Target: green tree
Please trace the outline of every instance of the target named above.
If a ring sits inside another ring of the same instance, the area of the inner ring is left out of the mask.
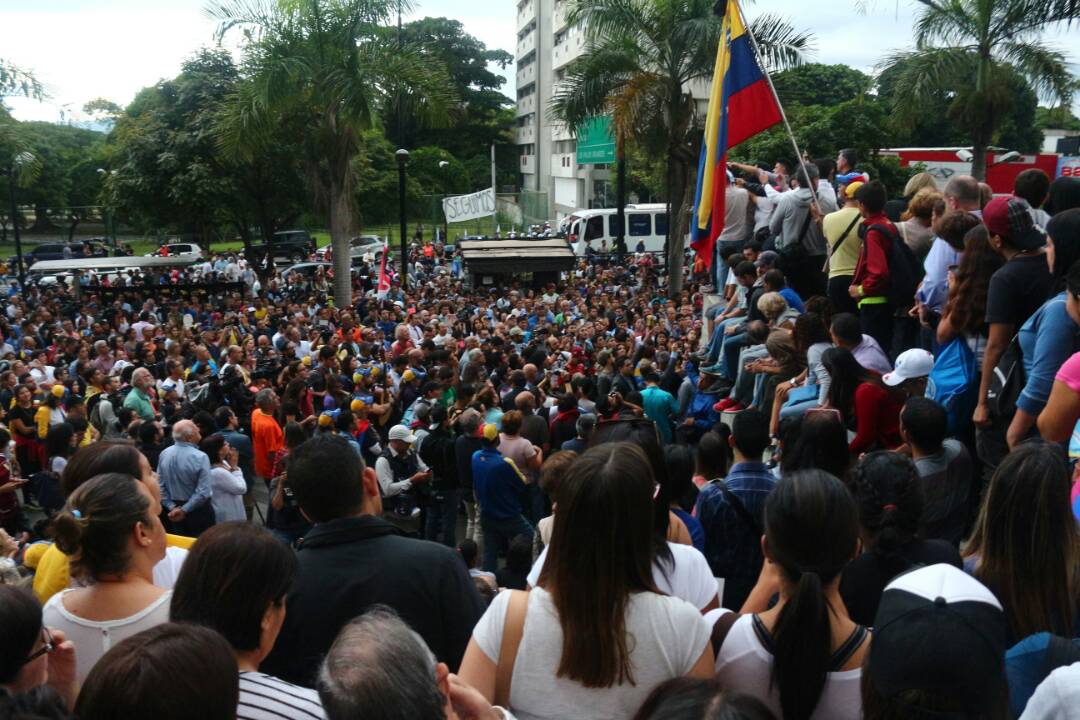
[[[772,79],[778,95],[785,108],[791,104],[832,106],[858,97],[868,92],[873,87],[873,79],[860,71],[845,65],[828,65],[817,63],[808,63],[801,66],[784,70],[776,74]]]
[[[47,96],[44,86],[31,71],[22,68],[7,60],[0,58],[0,97],[19,95],[41,100]]]
[[[565,81],[557,91],[550,107],[554,118],[574,128],[590,116],[611,115],[617,144],[621,147],[633,139],[648,153],[666,158],[664,190],[671,210],[666,247],[670,294],[681,293],[685,238],[688,216],[686,209],[692,189],[692,174],[697,161],[694,145],[701,133],[695,131],[695,102],[687,89],[691,83],[711,78],[723,21],[714,14],[712,0],[672,2],[665,0],[571,0],[567,13],[567,24],[581,26],[589,43],[584,53],[568,69]],[[756,17],[751,27],[763,50],[766,63],[775,70],[800,63],[811,39],[772,15]]]
[[[1072,100],[1073,81],[1063,54],[1042,41],[1040,35],[1050,27],[1080,19],[1080,4],[1073,0],[920,0],[923,7],[914,27],[915,49],[893,54],[885,62],[885,67],[903,65],[895,81],[893,109],[897,119],[910,126],[918,116],[927,112],[943,113],[966,131],[973,153],[972,174],[984,180],[986,151],[1014,99],[1008,77],[1011,72],[1019,73],[1039,95],[1066,105]]]
[[[455,97],[446,70],[438,61],[415,46],[399,46],[387,27],[393,6],[386,0],[295,0],[273,4],[231,0],[221,0],[209,6],[209,14],[221,22],[217,32],[219,39],[236,27],[245,30],[244,71],[246,78],[228,107],[228,115],[219,126],[219,143],[228,154],[250,156],[254,137],[265,137],[281,119],[295,120],[302,140],[305,173],[316,198],[326,200],[333,251],[335,301],[340,307],[351,304],[348,240],[358,226],[354,190],[354,164],[362,131],[378,127],[391,98],[399,97],[419,115],[443,115]]]
[[[1069,108],[1064,106],[1052,108],[1038,106],[1035,112],[1035,126],[1041,130],[1054,128],[1075,131],[1080,131],[1080,120]]]

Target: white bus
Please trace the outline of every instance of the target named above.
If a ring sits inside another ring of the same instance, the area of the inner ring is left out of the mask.
[[[618,233],[618,220],[616,208],[577,210],[565,220],[567,238],[577,255],[583,256],[588,246],[596,252],[613,251]],[[646,252],[663,253],[668,227],[667,205],[663,203],[629,204],[624,207],[627,229],[625,236],[626,250],[632,253],[642,241]]]

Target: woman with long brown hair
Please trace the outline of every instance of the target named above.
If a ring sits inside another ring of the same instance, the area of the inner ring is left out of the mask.
[[[1080,533],[1071,509],[1069,472],[1063,454],[1057,447],[1038,441],[1029,441],[1012,450],[996,469],[986,490],[975,527],[964,550],[965,570],[987,586],[1001,602],[1007,618],[1011,644],[1037,632],[1048,632],[1066,637],[1074,637],[1080,585],[1077,572],[1080,561]]]
[[[476,627],[461,665],[460,676],[492,701],[510,706],[519,719],[546,717],[603,718],[632,716],[652,689],[661,682],[679,676],[709,677],[713,673],[709,629],[691,604],[659,593],[653,579],[654,538],[652,534],[654,479],[648,459],[639,448],[628,443],[606,443],[590,449],[575,462],[558,488],[558,505],[548,557],[535,588],[528,592],[505,592],[498,595]]]
[[[964,336],[976,357],[976,363],[981,363],[981,357],[986,345],[988,330],[985,320],[990,278],[1003,264],[1001,256],[990,246],[988,233],[984,225],[979,224],[966,233],[964,240],[964,250],[958,267],[950,274],[948,300],[937,328],[937,342],[943,345],[958,336]]]

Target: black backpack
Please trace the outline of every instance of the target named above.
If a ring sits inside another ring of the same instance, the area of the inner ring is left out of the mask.
[[[923,267],[907,244],[901,239],[894,226],[878,224],[872,224],[861,231],[864,239],[870,230],[876,230],[890,239],[890,246],[887,259],[889,274],[889,284],[886,296],[890,305],[897,308],[906,308],[913,304],[917,289],[924,275]]]
[[[1015,413],[1017,401],[1026,384],[1026,374],[1024,366],[1022,350],[1018,333],[1003,352],[992,372],[986,400],[992,416],[1000,420],[1010,420]]]

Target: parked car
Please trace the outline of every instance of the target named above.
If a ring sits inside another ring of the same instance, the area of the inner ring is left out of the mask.
[[[203,251],[199,245],[192,243],[170,243],[161,246],[156,250],[146,255],[148,257],[154,256],[169,257],[188,257],[203,258]]]
[[[381,255],[382,250],[384,243],[384,239],[376,235],[361,235],[350,238],[350,256],[353,258],[358,258],[370,252],[378,259]],[[330,244],[318,249],[315,253],[319,261],[324,261],[332,255]]]
[[[24,263],[28,267],[37,261],[48,260],[60,260],[65,259],[64,246],[70,248],[70,257],[75,259],[87,257],[85,248],[89,247],[91,257],[108,257],[108,250],[106,246],[98,242],[90,241],[78,241],[70,243],[41,243],[34,246],[28,251],[23,252]],[[13,256],[9,261],[9,266],[14,266],[18,259]]]
[[[312,253],[316,252],[316,244],[314,239],[308,231],[302,230],[289,230],[274,233],[269,245],[272,249],[272,257],[275,262],[287,262],[295,264],[306,261]],[[259,243],[251,245],[251,251],[254,260],[260,264],[264,263],[268,250],[268,243]]]

